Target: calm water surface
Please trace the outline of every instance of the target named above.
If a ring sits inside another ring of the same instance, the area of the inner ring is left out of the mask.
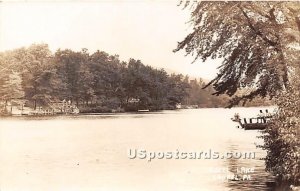
[[[8,118],[0,119],[0,191],[7,191],[13,190],[20,191],[71,190],[98,191],[125,190],[136,191],[147,190],[151,191],[156,190],[169,191],[180,190],[184,191],[253,190],[272,190],[273,177],[264,171],[264,161],[259,159],[265,156],[265,151],[256,148],[256,144],[262,144],[262,140],[256,137],[260,135],[260,131],[246,131],[236,128],[237,124],[231,122],[230,118],[237,112],[244,116],[256,116],[258,108],[236,108],[234,109],[205,109],[170,111],[140,114],[100,115],[42,118]],[[142,159],[128,159],[128,149],[145,149],[149,151],[195,151],[206,151],[211,150],[219,152],[256,152],[255,159],[156,159],[150,162]],[[236,172],[236,168],[250,168],[254,168],[254,172],[250,173],[251,180],[237,181],[220,179],[225,175]],[[218,168],[222,171],[228,168],[229,172],[218,172]]]

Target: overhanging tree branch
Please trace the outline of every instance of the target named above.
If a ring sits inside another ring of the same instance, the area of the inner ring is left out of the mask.
[[[270,45],[274,47],[276,47],[278,45],[277,42],[275,42],[269,39],[264,35],[263,34],[262,32],[255,28],[256,27],[252,24],[251,20],[247,14],[241,6],[242,5],[238,5],[239,8],[246,19],[249,27],[251,28],[254,33]]]

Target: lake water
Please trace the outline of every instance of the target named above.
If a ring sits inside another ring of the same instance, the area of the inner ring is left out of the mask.
[[[256,137],[262,134],[258,131],[246,131],[236,128],[237,124],[229,120],[238,111],[242,117],[256,116],[259,110],[258,108],[237,108],[233,109],[203,109],[168,111],[154,113],[134,114],[103,115],[67,116],[35,118],[0,118],[0,191],[27,191],[66,190],[95,191],[128,190],[133,191],[152,190],[171,191],[180,190],[184,191],[253,190],[273,190],[273,177],[264,171],[264,161],[260,160],[266,153],[255,146],[264,142]],[[233,152],[255,152],[255,159],[235,159],[231,158],[223,159],[176,159],[156,158],[151,161],[137,158],[129,159],[128,149],[138,149],[150,152],[166,152],[171,151],[190,152],[213,151],[222,153]],[[246,174],[246,180],[234,180],[230,178],[233,173],[241,177]],[[238,173],[236,169],[252,169],[247,173]]]

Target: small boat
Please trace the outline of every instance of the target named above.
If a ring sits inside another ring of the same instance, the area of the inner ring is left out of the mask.
[[[259,113],[258,117],[249,118],[248,120],[245,118],[241,119],[238,113],[235,114],[233,119],[232,117],[231,119],[232,121],[237,122],[238,122],[241,128],[247,130],[261,130],[265,129],[268,125],[271,118],[272,118],[272,114],[268,113],[268,111],[267,109],[265,115],[260,109],[260,115]],[[238,127],[239,129],[239,126]]]
[[[247,123],[243,124],[240,124],[243,129],[248,130],[262,130],[266,128],[268,124],[269,123]]]

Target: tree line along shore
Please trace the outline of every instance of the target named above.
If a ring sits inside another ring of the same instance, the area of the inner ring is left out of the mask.
[[[52,54],[47,44],[33,44],[28,47],[24,47],[0,53],[0,114],[10,114],[14,108],[18,108],[23,111],[29,108],[30,110],[48,112],[55,109],[63,112],[67,111],[72,112],[74,108],[79,109],[80,113],[90,113],[119,112],[145,110],[155,111],[169,109],[175,109],[180,103],[183,109],[188,106],[199,107],[225,107],[229,99],[229,96],[215,96],[211,94],[215,91],[211,86],[205,89],[201,88],[207,84],[203,79],[190,78],[181,74],[169,74],[163,69],[158,69],[145,65],[139,60],[131,59],[127,62],[120,60],[118,55],[111,55],[103,51],[97,51],[91,54],[85,49],[78,51],[74,51],[69,49],[59,50]]]

